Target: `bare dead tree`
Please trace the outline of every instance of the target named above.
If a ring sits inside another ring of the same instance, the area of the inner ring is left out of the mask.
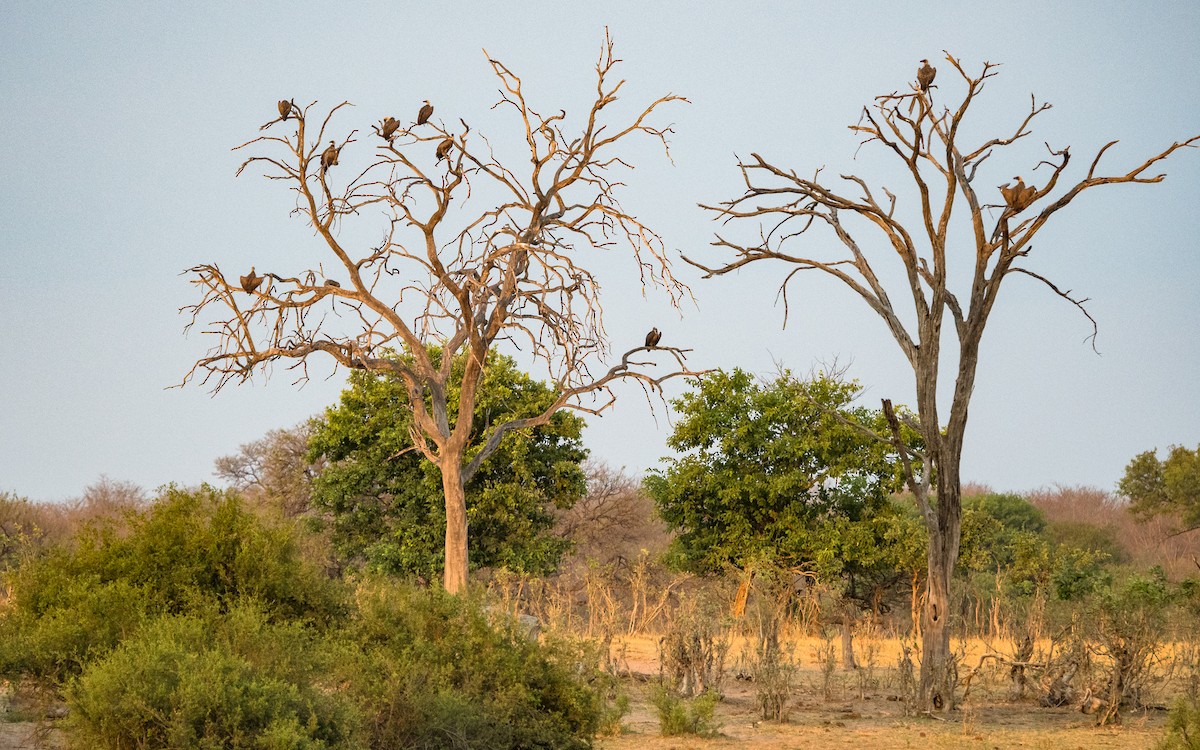
[[[1016,274],[1031,277],[1074,305],[1093,323],[1084,302],[1028,266],[1034,238],[1051,218],[1086,190],[1108,184],[1160,182],[1165,176],[1149,171],[1176,151],[1196,144],[1200,135],[1172,145],[1127,171],[1103,175],[1099,162],[1117,141],[1102,146],[1078,181],[1068,182],[1069,148],[1047,148],[1047,156],[1033,168],[1050,172],[1040,187],[983,185],[981,166],[989,157],[1029,137],[1033,120],[1051,107],[1034,99],[1010,133],[968,145],[960,130],[972,105],[998,69],[986,61],[977,74],[968,73],[956,58],[946,55],[964,89],[950,105],[935,108],[931,91],[912,83],[911,89],[878,96],[850,129],[863,138],[863,145],[880,146],[898,161],[915,202],[913,221],[897,216],[902,199],[885,187],[873,188],[859,175],[842,175],[840,183],[826,179],[818,168],[809,178],[757,155],[739,165],[745,189],[741,196],[709,208],[728,224],[757,227],[751,241],[735,241],[719,234],[713,244],[733,257],[718,266],[688,260],[714,278],[757,261],[775,259],[791,266],[780,286],[786,314],[788,285],[804,270],[824,273],[843,283],[880,317],[909,362],[916,381],[917,419],[889,414],[891,434],[879,436],[895,447],[929,533],[927,592],[922,617],[921,701],[925,710],[951,707],[954,696],[948,625],[950,582],[959,551],[961,512],[960,460],[982,335],[1004,280]],[[957,345],[957,372],[949,394],[938,380],[946,318]],[[924,446],[919,452],[901,440],[900,425],[906,421],[923,436]],[[956,264],[974,256],[969,286],[954,286]],[[884,266],[898,258],[903,281],[885,283]],[[836,240],[814,254],[805,249],[819,235]],[[949,395],[950,415],[944,420],[938,409],[938,395]],[[912,312],[901,314],[904,297]]]
[[[219,457],[214,461],[214,473],[248,496],[259,505],[271,508],[290,518],[310,512],[312,479],[319,473],[320,465],[309,463],[306,455],[312,426],[306,421],[289,428],[270,430],[260,439],[241,445],[237,453]]]
[[[574,543],[573,558],[581,564],[626,563],[637,560],[641,553],[657,553],[666,547],[672,536],[659,517],[653,500],[644,490],[639,480],[621,470],[599,462],[589,461],[584,466],[587,477],[587,493],[569,508],[557,510],[556,533]]]
[[[238,147],[260,150],[241,165],[262,167],[268,179],[284,181],[295,194],[298,214],[311,224],[329,263],[293,276],[264,272],[262,284],[249,293],[215,264],[198,265],[189,272],[202,297],[184,309],[217,343],[184,377],[221,389],[281,362],[307,380],[310,356],[323,352],[342,366],[397,378],[404,383],[413,413],[412,446],[441,470],[447,512],[445,588],[457,594],[467,584],[468,552],[464,486],[509,432],[543,425],[561,408],[599,415],[614,403],[613,383],[630,379],[661,399],[663,381],[690,374],[684,348],[636,346],[611,359],[599,286],[590,265],[623,251],[631,259],[643,287],[662,288],[676,308],[690,292],[673,274],[661,237],[619,204],[620,176],[629,166],[620,153],[628,138],[647,135],[667,149],[671,127],[651,124],[660,107],[685,99],[668,93],[623,119],[612,107],[624,82],[613,74],[619,60],[607,35],[596,65],[596,97],[580,122],[569,125],[565,110],[544,115],[527,101],[521,78],[496,59],[488,60],[501,88],[495,108],[513,116],[519,137],[504,144],[506,156],[462,121],[449,127],[436,119],[376,136],[374,155],[367,159],[355,129],[336,138],[333,120],[350,104],[344,101],[320,117],[314,104],[295,108],[288,135],[264,135]],[[491,348],[513,346],[545,365],[559,396],[546,410],[490,426],[481,434],[472,433],[472,414]],[[340,238],[350,224],[369,220],[377,212],[384,214],[382,241],[358,253]],[[669,363],[661,375],[652,371],[663,359]],[[366,165],[354,175],[356,158]]]

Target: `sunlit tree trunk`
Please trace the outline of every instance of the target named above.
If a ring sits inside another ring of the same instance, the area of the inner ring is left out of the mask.
[[[460,462],[453,459],[441,467],[446,514],[445,559],[443,582],[445,590],[452,594],[459,594],[466,588],[469,568],[468,543],[468,524],[465,503],[465,495]]]

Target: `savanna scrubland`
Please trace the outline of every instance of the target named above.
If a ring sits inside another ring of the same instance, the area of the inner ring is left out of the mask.
[[[6,677],[6,747],[584,747],[642,747],[805,746],[1156,747],[1194,731],[1200,668],[1195,535],[1177,534],[1177,517],[1137,514],[1127,498],[1095,488],[1058,486],[1018,496],[965,487],[963,561],[955,580],[954,651],[957,709],[941,718],[918,711],[916,693],[921,575],[919,537],[910,500],[894,492],[876,520],[905,533],[856,544],[870,570],[847,558],[831,569],[815,552],[805,564],[770,566],[771,557],[706,569],[663,519],[648,483],[571,453],[585,481],[572,501],[559,497],[526,518],[529,534],[494,552],[512,565],[477,568],[469,596],[450,597],[436,583],[437,534],[421,550],[418,531],[431,523],[397,501],[381,512],[378,496],[332,504],[323,473],[340,489],[346,479],[311,459],[342,404],[314,423],[275,431],[217,463],[230,488],[165,488],[154,494],[106,479],[69,504],[35,504],[7,494],[0,502],[5,589],[0,622],[0,669]],[[510,478],[496,473],[474,496],[489,504]],[[426,507],[437,516],[437,480],[430,479]],[[364,545],[362,522],[377,531]],[[362,472],[344,457],[341,470]]]
[[[1118,491],[1058,487],[1018,496],[969,485],[959,471],[981,340],[1006,277],[1028,275],[1088,315],[1083,301],[1028,266],[1035,234],[1086,189],[1158,181],[1157,166],[1200,135],[1114,172],[1100,166],[1109,142],[1075,175],[1067,146],[1036,155],[1045,179],[991,187],[974,181],[986,159],[1024,140],[1047,104],[1020,105],[1001,136],[960,129],[997,65],[969,70],[949,54],[941,81],[926,60],[909,86],[875,98],[851,131],[892,157],[910,183],[905,199],[853,173],[835,180],[771,163],[757,154],[738,164],[743,192],[707,209],[721,224],[716,258],[684,259],[711,279],[760,261],[782,265],[782,293],[803,269],[832,277],[874,310],[913,369],[916,404],[862,405],[859,386],[837,371],[798,376],[697,369],[694,351],[651,333],[620,355],[605,334],[597,254],[619,249],[642,285],[679,305],[694,294],[676,275],[665,241],[620,202],[629,139],[670,146],[659,112],[683,99],[671,93],[630,110],[612,106],[622,85],[610,39],[597,60],[595,99],[579,121],[532,104],[517,73],[489,58],[515,138],[499,149],[461,118],[447,126],[427,101],[410,127],[390,115],[369,129],[344,129],[347,101],[327,109],[283,99],[242,163],[287,186],[327,262],[303,269],[228,274],[214,261],[188,269],[199,299],[184,310],[215,342],[183,378],[221,390],[281,363],[306,379],[309,357],[329,357],[353,373],[339,402],[307,424],[275,431],[216,463],[225,487],[163,487],[153,493],[105,480],[72,503],[38,506],[12,494],[1,497],[0,673],[6,678],[4,742],[91,748],[469,748],[898,746],[1195,747],[1200,734],[1197,545],[1200,463],[1186,447],[1132,458]],[[580,416],[613,407],[616,382],[636,383],[652,398],[677,377],[692,389],[674,401],[673,454],[642,478],[587,463]],[[357,250],[346,226],[373,216],[383,241]],[[542,383],[504,352],[509,346],[549,374]]]

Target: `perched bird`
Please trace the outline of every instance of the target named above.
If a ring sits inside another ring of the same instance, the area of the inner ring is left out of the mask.
[[[1019,187],[1014,187],[1007,183],[999,187],[1006,206],[1009,208],[1013,208],[1016,204],[1019,191]],[[1014,177],[1013,179],[1020,181],[1021,177]]]
[[[401,124],[396,119],[389,116],[384,119],[381,124],[380,133],[381,137],[389,141],[390,141]]]
[[[259,130],[265,130],[277,122],[286,121],[295,109],[294,101],[290,100],[278,100],[277,107],[279,113],[279,117],[261,126]]]
[[[241,288],[248,294],[253,293],[260,285],[264,277],[256,275],[253,265],[249,274],[240,276]]]
[[[657,348],[662,336],[661,332],[654,326],[647,334],[645,340],[645,347],[650,348]]]
[[[336,146],[334,141],[331,141],[329,146],[321,155],[321,166],[322,172],[326,171],[332,166],[338,165],[339,150]]]
[[[1031,185],[1022,189],[1018,198],[1019,210],[1023,210],[1031,205],[1036,198],[1038,192],[1037,188]]]
[[[922,92],[927,92],[935,79],[937,69],[930,65],[928,59],[923,59],[920,61],[923,65],[919,69],[917,75],[917,80],[919,87]]]
[[[446,138],[438,145],[435,152],[437,157],[437,163],[448,157],[450,152],[453,147],[454,143],[451,138]]]
[[[1014,213],[1019,213],[1029,206],[1036,197],[1037,189],[1031,186],[1026,186],[1021,177],[1017,176],[1013,178],[1017,183],[1013,186],[1006,185],[1001,187],[1001,193],[1009,210]]]
[[[415,125],[423,125],[429,120],[432,115],[434,108],[429,100],[424,100],[424,105],[420,108]]]
[[[335,280],[331,279],[327,279],[324,284],[325,286],[335,288],[340,288],[341,284]]]

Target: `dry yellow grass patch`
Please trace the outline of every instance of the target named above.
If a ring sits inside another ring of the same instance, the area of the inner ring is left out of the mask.
[[[1074,707],[1047,709],[1028,703],[1013,703],[1007,699],[1008,686],[1002,672],[978,676],[969,701],[946,720],[904,716],[903,704],[895,698],[895,667],[903,646],[896,638],[856,643],[858,659],[863,663],[867,648],[875,648],[873,676],[867,681],[862,673],[837,670],[832,676],[832,700],[823,700],[823,674],[816,655],[826,643],[818,638],[788,638],[788,643],[799,662],[788,723],[762,721],[753,683],[726,677],[725,697],[716,710],[721,733],[717,738],[661,737],[656,709],[647,701],[648,682],[632,678],[624,683],[631,699],[631,713],[625,717],[623,735],[598,741],[601,750],[667,750],[737,748],[768,750],[796,750],[812,748],[851,748],[863,750],[978,748],[982,750],[1025,748],[1052,750],[1152,749],[1161,738],[1166,715],[1161,712],[1127,714],[1121,727],[1097,727],[1094,716],[1082,714]],[[613,651],[621,666],[636,675],[658,677],[657,637],[637,636],[615,641]],[[990,647],[981,640],[959,644],[966,664],[973,667]],[[733,665],[747,642],[739,637],[731,643],[728,664]]]

